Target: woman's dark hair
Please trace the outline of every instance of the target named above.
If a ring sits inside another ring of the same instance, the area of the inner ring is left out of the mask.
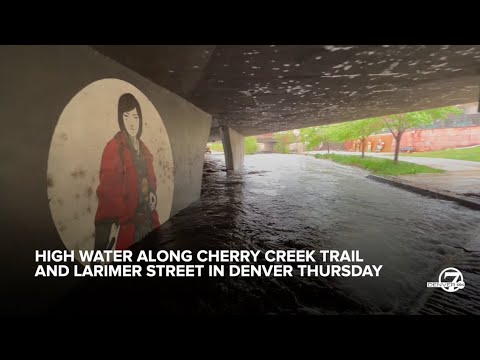
[[[123,119],[123,113],[131,111],[136,108],[139,118],[139,127],[136,138],[137,136],[138,140],[142,135],[143,123],[142,113],[139,102],[137,100],[133,95],[129,93],[124,93],[126,94],[121,95],[119,99],[118,106],[118,120],[119,126],[121,130],[126,132],[125,125]]]

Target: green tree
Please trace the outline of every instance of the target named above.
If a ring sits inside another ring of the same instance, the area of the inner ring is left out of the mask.
[[[325,141],[324,137],[324,133],[323,129],[327,126],[316,126],[300,129],[300,136],[301,140],[305,145],[306,150],[313,150],[319,146],[319,145]]]
[[[257,140],[255,136],[251,136],[249,137],[245,137],[245,154],[254,154],[256,153],[258,149],[257,144]]]
[[[275,133],[274,132],[273,137],[276,141],[275,147],[275,151],[279,153],[289,153],[289,146],[290,144],[295,142],[296,141],[296,137],[293,131],[284,131],[282,132]]]
[[[207,143],[207,147],[208,147],[213,151],[223,152],[224,151],[223,144],[222,142],[210,142],[212,143]]]
[[[306,128],[300,129],[300,136],[301,140],[305,145],[307,150],[313,150],[317,148],[321,144],[326,143],[328,154],[330,149],[330,143],[335,142],[341,141],[338,136],[338,124],[334,124],[332,125],[327,125],[317,126]]]
[[[365,148],[365,142],[368,137],[384,127],[384,124],[381,118],[368,118],[366,119],[358,120],[344,123],[340,124],[338,131],[337,137],[344,141],[349,140],[360,140],[362,153],[361,157],[364,158]]]
[[[347,122],[320,126],[301,129],[300,132],[302,140],[306,145],[308,150],[312,150],[322,143],[326,143],[328,154],[330,149],[329,144],[335,142],[343,142],[349,140],[360,140],[362,144],[362,157],[364,157],[365,142],[369,135],[374,133],[383,127],[382,119],[378,118],[370,118],[361,120]]]
[[[407,113],[384,116],[382,118],[386,127],[387,127],[392,134],[396,142],[395,148],[394,163],[398,163],[398,157],[400,148],[400,144],[402,136],[407,129],[431,124],[435,121],[445,119],[451,114],[459,114],[463,113],[463,110],[455,106],[448,106],[450,107],[445,107]]]

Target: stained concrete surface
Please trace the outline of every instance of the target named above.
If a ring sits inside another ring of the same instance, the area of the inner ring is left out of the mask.
[[[0,90],[0,108],[4,124],[0,146],[2,154],[2,175],[0,181],[3,199],[0,214],[2,221],[2,234],[5,244],[2,250],[2,264],[7,270],[0,272],[0,281],[5,295],[0,300],[0,312],[11,313],[35,312],[50,303],[57,296],[74,283],[71,279],[40,279],[34,277],[36,267],[34,261],[35,250],[63,249],[64,245],[55,227],[49,207],[47,188],[55,185],[47,175],[47,166],[49,151],[55,127],[64,108],[75,94],[94,81],[106,78],[118,78],[133,84],[148,97],[157,109],[162,118],[170,140],[174,164],[174,195],[171,214],[178,212],[200,197],[204,152],[211,125],[211,116],[187,101],[87,46],[1,46],[0,51],[0,76],[2,83]],[[95,132],[94,128],[86,128],[84,133]],[[83,192],[87,197],[90,191]]]
[[[476,45],[216,45],[168,46],[94,45],[97,50],[159,84],[178,94],[213,116],[211,140],[219,139],[218,126],[228,126],[247,136],[344,121],[477,101],[480,78],[480,46]]]

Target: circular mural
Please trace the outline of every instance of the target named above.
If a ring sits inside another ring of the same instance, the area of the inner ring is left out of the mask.
[[[47,177],[49,205],[55,225],[67,249],[72,250],[124,250],[170,218],[174,185],[173,178],[173,160],[169,138],[162,120],[154,106],[144,94],[130,83],[117,79],[103,79],[90,84],[76,94],[64,108],[54,132],[49,152]]]

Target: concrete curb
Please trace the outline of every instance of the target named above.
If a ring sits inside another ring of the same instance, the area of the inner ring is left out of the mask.
[[[378,182],[387,184],[410,191],[416,193],[438,199],[452,201],[457,203],[460,205],[476,210],[480,210],[480,203],[471,200],[456,194],[444,191],[429,189],[416,185],[409,184],[397,178],[393,177],[384,177],[373,175],[368,175],[367,178]]]

